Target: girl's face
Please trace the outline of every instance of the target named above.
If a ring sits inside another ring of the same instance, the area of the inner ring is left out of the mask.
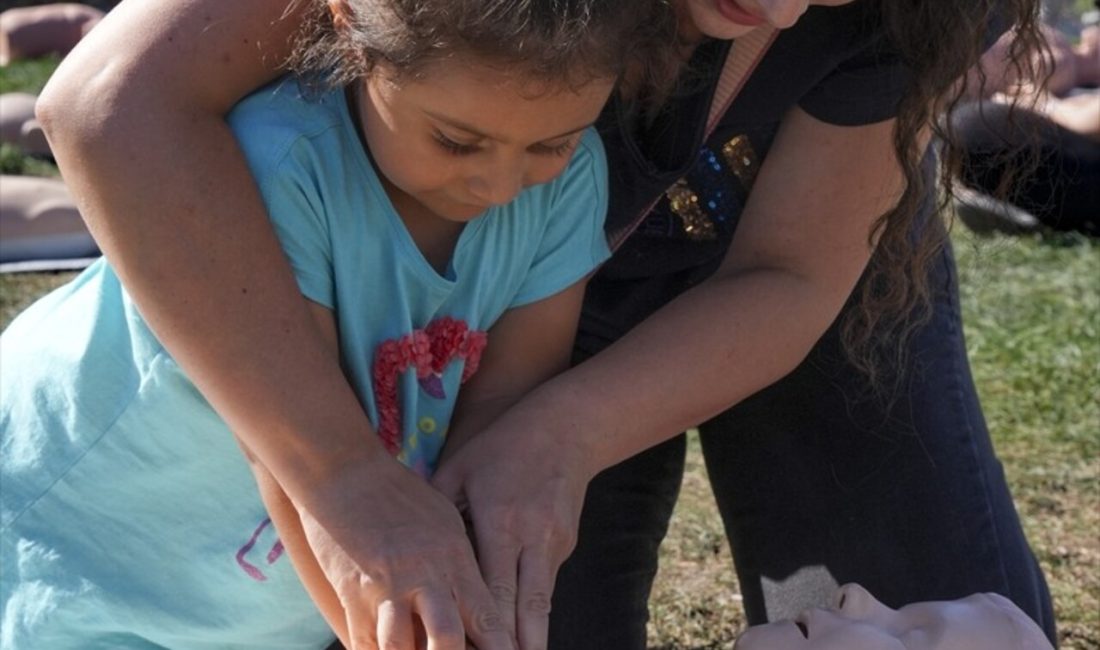
[[[859,585],[847,585],[838,589],[836,606],[828,609],[816,609],[805,612],[794,621],[778,622],[750,628],[736,643],[735,650],[1019,650],[1041,647],[1044,642],[1038,628],[1005,598],[992,594],[978,594],[958,601],[917,603],[895,610],[888,608]]]
[[[467,222],[491,207],[509,202],[525,187],[550,181],[565,169],[584,128],[592,124],[609,96],[614,80],[596,79],[578,88],[540,87],[501,69],[466,59],[452,59],[433,65],[417,78],[398,77],[382,63],[364,80],[360,113],[368,145],[393,204],[403,216],[425,209],[431,214],[453,222]]]
[[[759,26],[767,24],[779,29],[790,28],[806,10],[811,5],[836,6],[847,4],[855,0],[679,0],[682,19],[681,35],[691,42],[703,36],[725,40],[744,35]]]

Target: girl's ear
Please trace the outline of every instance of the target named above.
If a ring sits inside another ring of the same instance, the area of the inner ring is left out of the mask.
[[[351,9],[348,4],[347,0],[327,0],[330,11],[332,15],[334,27],[338,30],[343,30],[347,29],[352,18],[352,14]]]

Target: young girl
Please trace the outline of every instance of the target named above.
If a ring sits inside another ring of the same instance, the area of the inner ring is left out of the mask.
[[[477,623],[500,618],[478,573],[458,513],[422,481],[393,463],[391,455],[423,478],[431,474],[448,431],[483,425],[526,391],[567,364],[586,277],[609,254],[602,230],[607,198],[604,153],[591,128],[649,11],[662,11],[658,3],[640,5],[627,15],[591,2],[330,2],[328,15],[305,32],[299,78],[284,78],[239,103],[230,118],[317,327],[373,424],[353,453],[374,465],[360,502],[376,533],[354,559],[323,552],[324,539],[306,536],[283,491],[244,443],[299,564],[319,577],[334,564],[351,560],[368,578],[336,595],[342,601],[385,603],[392,608],[347,622],[352,643],[405,648],[417,616],[430,639],[470,639],[482,648],[511,648],[506,630]],[[331,642],[330,632],[295,576],[234,437],[150,330],[109,265],[102,261],[19,316],[2,337],[3,648],[319,648]],[[417,587],[407,601],[385,585]],[[333,623],[344,630],[338,605]]]

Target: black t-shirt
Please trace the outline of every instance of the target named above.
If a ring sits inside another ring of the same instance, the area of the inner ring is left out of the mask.
[[[907,82],[906,70],[878,30],[869,11],[874,3],[861,0],[839,7],[810,7],[796,25],[780,33],[706,143],[701,142],[716,79],[731,44],[709,40],[697,48],[682,87],[653,122],[643,129],[627,118],[631,111],[617,100],[610,103],[599,123],[609,161],[611,191],[607,230],[614,234],[634,221],[657,196],[662,198],[592,280],[587,293],[578,342],[582,349],[593,354],[664,304],[714,272],[729,247],[753,179],[785,114],[796,105],[822,121],[842,125],[862,125],[892,118]]]

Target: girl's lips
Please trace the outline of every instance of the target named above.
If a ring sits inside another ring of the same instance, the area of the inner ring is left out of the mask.
[[[716,5],[718,10],[726,19],[738,24],[746,26],[759,26],[767,21],[763,18],[750,12],[745,9],[734,0],[716,0]]]

